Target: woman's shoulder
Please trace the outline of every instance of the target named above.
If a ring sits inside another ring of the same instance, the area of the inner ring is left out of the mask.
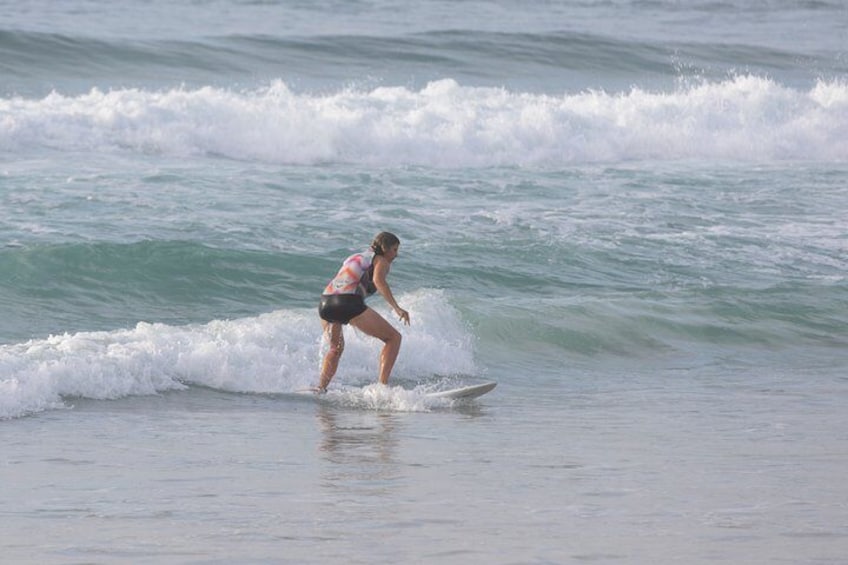
[[[384,269],[386,270],[390,268],[391,263],[385,256],[381,255],[374,254],[372,261],[372,267],[377,268]]]

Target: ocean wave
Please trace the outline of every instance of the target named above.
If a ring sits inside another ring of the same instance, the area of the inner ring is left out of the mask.
[[[319,371],[321,351],[320,327],[314,309],[287,309],[252,317],[180,326],[141,322],[129,329],[66,334],[14,344],[0,345],[0,419],[9,419],[67,406],[71,398],[109,399],[150,394],[201,386],[228,392],[251,393],[288,393],[314,385]],[[404,382],[455,374],[472,375],[478,371],[474,358],[473,343],[466,327],[441,291],[424,289],[401,297],[405,306],[414,314],[416,324],[403,328],[404,351],[395,367],[395,375]],[[371,384],[376,377],[378,347],[372,338],[348,331],[342,371],[334,382],[338,386]]]
[[[502,88],[463,87],[451,78],[434,82],[417,91],[401,87],[349,88],[325,95],[296,94],[282,80],[260,89],[238,91],[211,87],[157,91],[122,89],[105,92],[96,89],[75,97],[55,92],[39,100],[19,97],[0,99],[0,150],[10,154],[39,150],[72,151],[124,151],[177,156],[205,155],[288,164],[347,163],[449,167],[525,166],[642,160],[822,161],[843,163],[848,157],[848,82],[822,80],[809,89],[792,88],[765,77],[742,75],[719,82],[698,82],[668,91],[650,91],[634,88],[626,92],[585,91],[554,96],[512,91]]]
[[[464,29],[460,27],[379,34],[372,33],[285,35],[254,33],[177,37],[90,36],[68,32],[0,30],[0,68],[5,78],[2,94],[40,95],[51,87],[79,93],[95,86],[105,89],[126,86],[163,89],[185,84],[193,88],[208,85],[254,84],[278,77],[302,88],[325,90],[352,83],[380,85],[400,84],[419,88],[429,81],[450,77],[466,84],[526,89],[551,94],[566,88],[617,88],[628,85],[666,84],[684,76],[719,80],[732,72],[764,73],[795,84],[808,84],[817,77],[843,76],[848,69],[838,49],[799,42],[791,44],[745,38],[702,38],[697,41],[660,35],[643,37],[606,31],[541,30],[509,31]]]
[[[387,65],[437,63],[444,68],[473,68],[481,74],[518,70],[522,65],[553,69],[602,69],[606,72],[629,70],[673,72],[674,59],[683,59],[709,66],[736,67],[742,61],[747,65],[778,70],[796,68],[800,60],[816,61],[823,66],[842,64],[836,54],[822,53],[800,45],[777,43],[692,41],[646,38],[610,33],[550,29],[533,31],[509,31],[445,28],[389,34],[350,33],[346,34],[279,35],[261,33],[196,36],[187,38],[127,37],[100,37],[64,32],[0,30],[0,52],[5,55],[2,65],[6,73],[28,75],[41,70],[60,71],[72,63],[75,70],[107,71],[119,77],[129,63],[151,68],[216,69],[220,72],[250,72],[273,63],[279,69],[306,69],[319,63],[323,69],[357,67],[380,61]]]
[[[147,63],[151,65],[174,66],[190,69],[202,61],[207,61],[206,65],[216,66],[226,59],[241,58],[247,68],[259,61],[307,59],[311,61],[318,60],[366,61],[374,57],[402,62],[463,60],[463,53],[472,58],[482,56],[515,58],[524,62],[541,61],[592,64],[592,54],[600,51],[608,55],[610,45],[620,45],[616,50],[625,60],[628,46],[633,53],[637,46],[622,40],[608,39],[587,34],[555,33],[514,33],[447,30],[391,36],[363,35],[325,35],[294,37],[279,37],[271,35],[236,35],[185,40],[100,38],[62,33],[9,30],[0,30],[0,52],[4,53],[3,69],[12,74],[31,74],[38,69],[60,70],[70,63],[93,69],[111,66],[118,72],[122,63]],[[613,65],[617,58],[605,56]]]
[[[281,304],[312,304],[315,299],[314,289],[325,282],[313,272],[330,272],[333,267],[314,257],[278,251],[274,252],[219,248],[189,241],[164,241],[143,240],[130,243],[95,242],[9,247],[0,250],[0,272],[6,274],[0,294],[0,301],[6,305],[7,328],[27,328],[24,336],[52,334],[70,327],[80,329],[114,327],[115,320],[143,319],[176,324],[205,319],[216,315],[243,316],[273,308]]]
[[[530,358],[529,365],[544,357],[568,361],[571,365],[592,366],[605,363],[626,362],[646,366],[671,360],[682,365],[736,359],[749,363],[758,358],[765,364],[782,358],[788,363],[814,365],[821,362],[844,363],[845,355],[833,355],[848,348],[848,336],[844,330],[848,317],[838,305],[845,303],[848,289],[845,285],[800,285],[787,283],[760,290],[729,287],[667,291],[591,292],[563,291],[560,296],[536,296],[533,301],[516,301],[473,316],[483,355],[493,364],[504,354],[512,360]]]

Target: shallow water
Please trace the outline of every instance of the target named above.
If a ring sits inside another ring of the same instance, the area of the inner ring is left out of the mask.
[[[6,491],[5,553],[13,562],[42,562],[213,563],[245,558],[249,562],[298,563],[419,561],[462,562],[622,562],[741,560],[748,562],[840,562],[845,546],[843,459],[846,422],[842,379],[814,387],[805,379],[784,376],[777,388],[744,387],[737,383],[680,385],[681,375],[629,376],[625,382],[605,387],[540,386],[529,396],[517,385],[499,387],[479,403],[421,413],[350,408],[290,395],[237,395],[201,389],[106,402],[77,400],[71,409],[5,423],[2,429],[7,452],[3,483],[14,477],[15,489]]]

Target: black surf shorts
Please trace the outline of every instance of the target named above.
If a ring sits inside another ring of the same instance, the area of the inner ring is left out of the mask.
[[[351,320],[364,312],[367,308],[363,297],[357,294],[340,294],[338,295],[322,295],[319,307],[319,316],[324,320],[331,323],[335,323],[348,324]]]

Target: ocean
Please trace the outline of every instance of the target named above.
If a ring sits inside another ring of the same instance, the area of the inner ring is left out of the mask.
[[[848,554],[848,115],[848,6],[836,0],[461,0],[153,0],[0,2],[0,555],[7,564],[627,563],[845,564]],[[317,400],[294,392],[316,384],[323,350],[316,302],[346,255],[362,250],[384,229],[402,239],[389,281],[412,325],[401,326],[379,296],[368,303],[398,327],[404,342],[388,388],[375,384],[380,343],[347,327],[347,347],[329,393]],[[497,389],[474,401],[434,400],[425,393],[494,379]]]

